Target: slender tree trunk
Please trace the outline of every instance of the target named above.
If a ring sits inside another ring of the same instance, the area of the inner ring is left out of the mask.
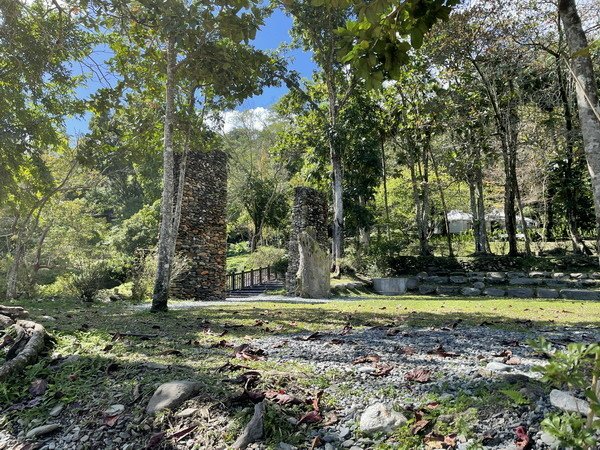
[[[477,149],[476,158],[476,162],[475,175],[476,179],[475,186],[475,190],[477,209],[477,214],[476,223],[479,230],[480,253],[485,254],[491,253],[486,225],[485,214],[484,192],[483,189],[483,176],[479,151]]]
[[[448,210],[445,198],[444,190],[441,183],[437,162],[432,153],[430,155],[436,179],[436,183],[438,188],[441,200],[443,210],[445,231],[446,235],[449,254],[450,257],[454,257],[454,254],[452,246],[452,237],[450,232],[450,228],[448,218]]]
[[[47,225],[42,231],[38,240],[37,244],[35,261],[33,267],[32,282],[34,282],[41,266],[41,261],[43,245],[47,236],[47,235],[51,228],[51,225]]]
[[[166,99],[164,124],[163,175],[163,187],[161,199],[161,220],[158,247],[158,263],[154,286],[151,311],[155,312],[166,311],[168,307],[168,301],[173,258],[173,246],[174,238],[173,219],[174,215],[173,206],[175,184],[174,179],[174,164],[173,131],[175,111],[175,70],[176,58],[174,37],[168,37],[166,56],[167,64]]]
[[[574,56],[572,63],[572,71],[575,78],[576,93],[580,123],[586,157],[591,178],[593,192],[596,222],[597,249],[600,249],[600,103],[593,65],[588,46],[588,42],[577,11],[575,0],[559,0],[558,7],[561,21],[564,27],[566,40],[570,51]]]
[[[524,214],[522,200],[521,201],[520,189],[518,185],[518,180],[517,182],[515,192],[516,196],[517,204],[520,216],[522,230],[524,235],[525,245],[525,252],[527,256],[531,256],[531,252],[530,239],[528,233],[528,228]]]
[[[8,271],[7,276],[7,284],[6,295],[7,299],[14,299],[17,297],[18,275],[21,265],[24,254],[24,244],[22,241],[22,236],[19,232],[14,248],[13,255],[13,259]]]
[[[382,135],[381,140],[381,152],[382,170],[382,174],[384,194],[384,203],[386,219],[386,225],[388,240],[390,236],[390,221],[389,202],[387,184],[387,167],[385,149],[385,139]]]

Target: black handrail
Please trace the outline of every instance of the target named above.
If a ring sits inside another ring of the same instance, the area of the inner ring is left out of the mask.
[[[270,266],[268,267],[262,267],[258,269],[252,269],[248,271],[243,271],[235,273],[227,274],[226,283],[226,287],[227,291],[233,291],[264,284],[264,283],[273,279],[274,273]]]

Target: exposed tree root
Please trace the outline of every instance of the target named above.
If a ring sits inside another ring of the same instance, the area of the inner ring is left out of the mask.
[[[0,305],[0,326],[6,329],[5,335],[0,343],[0,349],[6,347],[10,347],[6,353],[6,361],[0,367],[0,382],[13,373],[20,371],[37,360],[45,345],[47,334],[44,327],[40,324],[27,320],[16,320],[20,318],[28,317],[28,313],[23,308],[17,307],[8,307]]]

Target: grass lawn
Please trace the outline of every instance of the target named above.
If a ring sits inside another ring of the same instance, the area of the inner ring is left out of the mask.
[[[367,296],[319,304],[299,304],[270,302],[246,303],[188,309],[174,309],[159,316],[126,303],[92,304],[62,300],[30,300],[5,303],[22,306],[29,310],[33,319],[43,324],[54,338],[54,344],[48,355],[22,374],[0,383],[0,427],[15,436],[47,421],[49,412],[59,404],[69,405],[59,419],[65,423],[78,422],[83,429],[94,430],[103,424],[103,410],[116,403],[127,405],[123,420],[112,428],[105,425],[99,439],[117,432],[129,432],[135,448],[143,448],[152,433],[166,432],[168,437],[181,427],[171,414],[147,417],[143,411],[149,398],[160,383],[177,379],[202,380],[205,384],[204,407],[217,411],[228,426],[211,434],[211,422],[200,425],[196,433],[204,439],[197,448],[210,448],[210,439],[232,441],[247,417],[249,409],[231,406],[226,400],[240,393],[242,386],[233,382],[224,382],[224,378],[233,378],[248,370],[260,370],[262,375],[259,384],[261,389],[279,389],[286,386],[303,396],[334,381],[320,377],[312,377],[311,368],[292,361],[281,363],[269,361],[242,361],[234,359],[232,346],[267,336],[342,329],[348,323],[355,329],[390,324],[409,327],[440,327],[460,321],[469,324],[535,331],[537,327],[560,326],[598,326],[600,322],[600,303],[556,300],[470,299],[411,296],[388,298]],[[275,443],[296,431],[279,422],[272,427],[279,432],[267,434],[267,442]],[[48,390],[38,399],[32,398],[29,389],[33,381],[40,378],[48,381]],[[217,370],[228,363],[244,366],[226,374]],[[78,354],[78,359],[64,364],[64,357]]]

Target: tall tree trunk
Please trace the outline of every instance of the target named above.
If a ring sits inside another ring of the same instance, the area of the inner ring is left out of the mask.
[[[387,166],[385,150],[385,137],[382,135],[380,139],[381,143],[381,153],[382,171],[382,175],[384,194],[384,202],[386,221],[386,227],[388,240],[390,236],[390,221],[389,202],[387,184]]]
[[[7,280],[6,299],[16,299],[18,292],[17,293],[18,280],[18,273],[20,269],[24,254],[24,244],[22,241],[22,237],[20,232],[17,236],[17,241],[15,244],[13,254],[13,259],[8,271],[7,276]]]
[[[161,200],[161,220],[158,247],[158,263],[154,286],[151,311],[155,312],[166,311],[168,307],[168,301],[173,258],[173,248],[174,238],[173,219],[174,215],[173,206],[175,185],[174,180],[174,160],[173,137],[175,98],[175,70],[176,58],[174,37],[168,37],[166,54],[167,66],[166,97],[163,144],[163,186]]]
[[[485,209],[483,183],[483,175],[479,150],[477,148],[476,155],[476,167],[474,171],[476,180],[475,183],[475,190],[477,209],[477,216],[474,216],[475,225],[479,231],[479,253],[484,254],[491,253],[487,231],[485,216]]]
[[[574,153],[574,135],[573,116],[570,103],[564,74],[561,66],[559,54],[556,57],[556,67],[558,78],[560,96],[563,107],[563,111],[565,135],[566,164],[564,172],[563,183],[563,187],[566,191],[566,199],[576,199],[576,194],[573,185],[573,179],[574,175],[573,171]],[[565,204],[565,213],[569,235],[573,245],[574,252],[587,255],[591,255],[592,253],[585,243],[579,232],[579,228],[577,222],[577,201],[567,201]]]
[[[558,7],[561,21],[564,27],[566,40],[570,51],[574,57],[572,61],[572,70],[575,80],[577,102],[584,147],[592,184],[596,222],[597,249],[600,249],[600,104],[592,60],[590,55],[587,38],[583,30],[580,18],[577,11],[575,0],[559,0]]]
[[[452,237],[450,232],[450,228],[448,218],[448,210],[444,192],[439,175],[439,172],[437,162],[432,153],[430,151],[430,155],[436,179],[436,183],[438,188],[441,200],[443,210],[445,231],[447,242],[449,254],[450,257],[454,257],[454,254],[452,246]]]

